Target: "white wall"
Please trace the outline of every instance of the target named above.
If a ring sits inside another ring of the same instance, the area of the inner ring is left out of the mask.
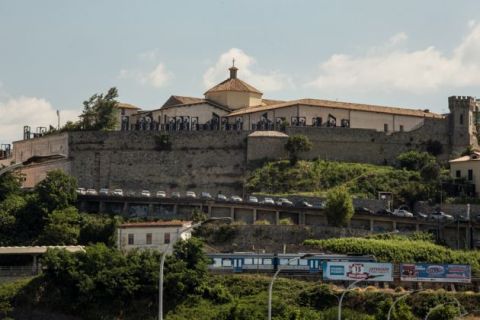
[[[180,238],[184,240],[189,239],[191,235],[190,231],[184,232],[179,231],[183,228],[177,227],[130,227],[126,228],[118,228],[117,233],[117,244],[118,248],[124,251],[128,251],[136,248],[143,249],[155,249],[163,252],[168,248],[168,244],[164,242],[164,236],[166,233],[170,233],[170,239],[171,245],[169,251],[170,254],[173,250],[173,246]],[[148,233],[152,233],[152,244],[146,244],[146,236]],[[134,244],[132,245],[128,244],[128,234],[134,234]]]

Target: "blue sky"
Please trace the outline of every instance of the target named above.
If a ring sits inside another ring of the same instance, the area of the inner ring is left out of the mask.
[[[113,86],[119,87],[120,100],[148,109],[159,107],[172,94],[200,97],[209,86],[224,79],[232,57],[236,58],[240,77],[264,92],[265,98],[282,99],[315,98],[430,109],[439,112],[446,112],[448,95],[476,95],[480,84],[480,21],[475,21],[480,11],[480,1],[444,0],[438,5],[439,1],[388,1],[382,0],[304,1],[127,1],[111,0],[83,1],[45,0],[41,1],[1,0],[0,5],[0,143],[20,138],[24,123],[33,127],[56,123],[55,109],[61,110],[62,120],[73,119],[81,110],[82,102],[94,93],[104,91]]]

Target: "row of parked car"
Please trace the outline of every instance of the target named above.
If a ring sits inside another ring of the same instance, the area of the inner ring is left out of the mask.
[[[324,204],[320,203],[312,204],[305,200],[296,201],[295,203],[286,198],[280,198],[276,200],[270,197],[265,197],[261,200],[255,196],[249,196],[244,199],[237,195],[228,196],[220,193],[214,197],[208,192],[202,192],[198,195],[193,191],[188,191],[183,195],[179,192],[171,192],[168,196],[165,191],[158,191],[152,194],[149,190],[141,190],[138,194],[133,191],[129,191],[125,192],[121,189],[115,189],[111,190],[107,188],[102,188],[98,191],[94,189],[77,188],[77,193],[81,195],[92,195],[115,196],[121,197],[126,196],[154,197],[159,198],[168,198],[181,199],[179,198],[193,199],[214,200],[220,202],[228,202],[260,204],[293,207],[303,207],[324,208]]]
[[[382,215],[389,216],[394,216],[410,218],[415,218],[425,220],[432,220],[444,222],[451,222],[455,221],[454,216],[445,213],[439,210],[439,209],[432,213],[427,214],[420,212],[411,212],[407,209],[409,208],[401,207],[392,211],[387,209],[383,209],[376,212],[364,207],[355,207],[355,213],[364,214]],[[466,221],[466,218],[460,216],[456,218],[462,221]]]

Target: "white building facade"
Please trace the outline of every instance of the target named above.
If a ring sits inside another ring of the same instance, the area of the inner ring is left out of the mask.
[[[154,222],[143,222],[125,223],[118,226],[117,233],[117,247],[122,251],[127,252],[133,249],[153,249],[162,252],[168,249],[167,253],[172,253],[174,244],[180,239],[185,240],[189,239],[191,236],[191,232],[190,228],[192,225],[192,221],[156,221]]]

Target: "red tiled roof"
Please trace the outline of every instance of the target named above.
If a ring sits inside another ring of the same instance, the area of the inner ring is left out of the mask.
[[[161,221],[139,222],[133,222],[125,223],[118,226],[121,228],[130,228],[135,227],[135,228],[156,227],[182,227],[188,225],[189,225],[193,222],[189,221],[183,221],[174,220],[170,221]]]
[[[216,92],[228,91],[249,92],[261,94],[263,93],[261,92],[252,86],[241,80],[237,78],[229,78],[205,92],[205,95],[209,93]]]

